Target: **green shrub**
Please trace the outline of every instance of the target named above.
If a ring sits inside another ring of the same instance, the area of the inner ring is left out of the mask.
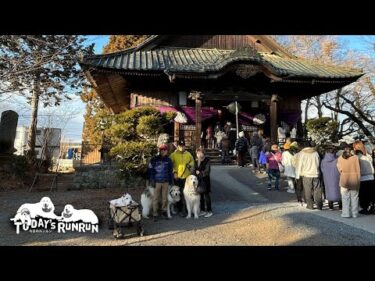
[[[135,138],[136,136],[136,132],[133,124],[129,123],[117,123],[119,124],[114,124],[107,130],[106,131],[106,135],[110,137],[111,141],[114,143],[118,143],[124,140],[131,140]]]
[[[308,121],[306,125],[308,125],[306,127],[308,131],[308,135],[310,136],[312,140],[316,142],[318,145],[328,141],[334,141],[336,136],[339,124],[335,121],[333,120],[329,117],[323,117],[321,118],[313,119]]]
[[[160,133],[161,133],[163,129],[162,126],[161,119],[159,116],[151,115],[149,116],[143,116],[139,118],[139,122],[136,128],[136,131],[139,136],[143,136],[147,138],[150,138],[155,137]]]
[[[122,169],[125,176],[138,176],[147,177],[147,169],[149,160],[156,154],[157,150],[156,144],[154,143],[144,141],[140,142],[134,141],[127,142],[121,143],[112,148],[110,152],[110,156],[120,156],[117,158],[120,158],[119,163],[120,168]]]
[[[119,165],[123,172],[122,175],[126,177],[132,176],[134,177],[138,176],[147,177],[147,165],[151,157],[155,155],[157,151],[156,146],[158,134],[162,133],[164,128],[163,127],[172,121],[176,113],[170,112],[162,114],[154,108],[150,107],[140,107],[123,112],[114,116],[113,117],[111,126],[105,130],[105,135],[111,142],[110,156],[119,159]]]

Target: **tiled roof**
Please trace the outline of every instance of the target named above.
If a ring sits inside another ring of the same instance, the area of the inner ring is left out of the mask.
[[[288,78],[306,78],[329,79],[356,78],[364,74],[358,69],[322,64],[316,62],[295,58],[287,58],[271,53],[259,53],[249,48],[238,50],[224,50],[212,49],[190,48],[177,48],[165,47],[146,51],[130,49],[110,54],[85,57],[81,64],[89,67],[93,67],[103,69],[130,72],[134,71],[141,72],[159,72],[182,73],[194,73],[201,74],[220,71],[229,64],[235,62],[248,62],[262,65],[266,67],[274,74],[281,77],[288,76]]]

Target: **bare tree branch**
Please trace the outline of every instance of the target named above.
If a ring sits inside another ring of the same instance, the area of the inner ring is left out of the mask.
[[[371,132],[369,131],[360,119],[350,112],[345,110],[337,109],[325,103],[323,105],[327,108],[331,110],[336,111],[349,117],[356,123],[363,132],[372,142],[375,141],[375,139]]]

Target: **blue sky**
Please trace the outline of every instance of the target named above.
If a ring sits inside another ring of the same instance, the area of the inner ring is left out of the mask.
[[[86,41],[86,43],[90,44],[95,43],[95,53],[97,54],[101,53],[104,46],[105,45],[106,45],[109,40],[109,35],[90,35],[92,36],[87,36],[88,38]]]
[[[55,108],[45,110],[41,108],[39,113],[40,117],[38,121],[41,125],[45,123],[48,115],[51,115],[51,111],[56,116],[64,116],[68,111],[75,115],[75,116],[67,121],[62,121],[60,127],[65,126],[63,129],[63,135],[66,140],[77,142],[81,141],[83,125],[83,116],[85,112],[85,104],[81,101],[79,97],[74,97],[74,101],[66,102],[64,107],[53,109]],[[0,113],[5,110],[12,109],[20,114],[18,125],[24,126],[28,126],[29,124],[30,109],[24,100],[18,98],[6,101],[0,99]],[[357,35],[353,36],[348,35],[344,36],[339,36],[340,41],[347,44],[347,46],[355,51],[362,51],[370,46],[363,43],[363,40],[370,40],[375,43],[375,36],[359,36]],[[90,44],[95,43],[95,53],[98,54],[102,53],[103,46],[108,43],[109,35],[92,35],[87,37],[86,44]],[[17,107],[14,106],[15,102],[13,101],[17,101]],[[58,120],[56,126],[59,126]]]

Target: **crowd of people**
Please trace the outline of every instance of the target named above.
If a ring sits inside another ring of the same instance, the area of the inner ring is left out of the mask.
[[[237,157],[237,165],[243,168],[246,164],[246,156],[250,155],[253,173],[266,173],[268,179],[267,190],[280,190],[280,179],[282,172],[286,178],[288,193],[295,193],[298,201],[309,209],[317,208],[322,211],[324,201],[327,200],[329,209],[333,210],[336,203],[341,211],[343,218],[357,217],[359,213],[364,215],[375,214],[375,182],[374,178],[375,156],[375,150],[367,151],[363,142],[359,140],[349,143],[343,143],[339,145],[329,144],[318,146],[313,142],[297,143],[294,138],[286,137],[281,141],[279,137],[277,143],[271,143],[269,138],[264,138],[255,131],[250,139],[246,138],[245,133],[241,130],[234,145],[234,153]],[[225,158],[227,145],[224,137],[218,147],[223,148]]]

